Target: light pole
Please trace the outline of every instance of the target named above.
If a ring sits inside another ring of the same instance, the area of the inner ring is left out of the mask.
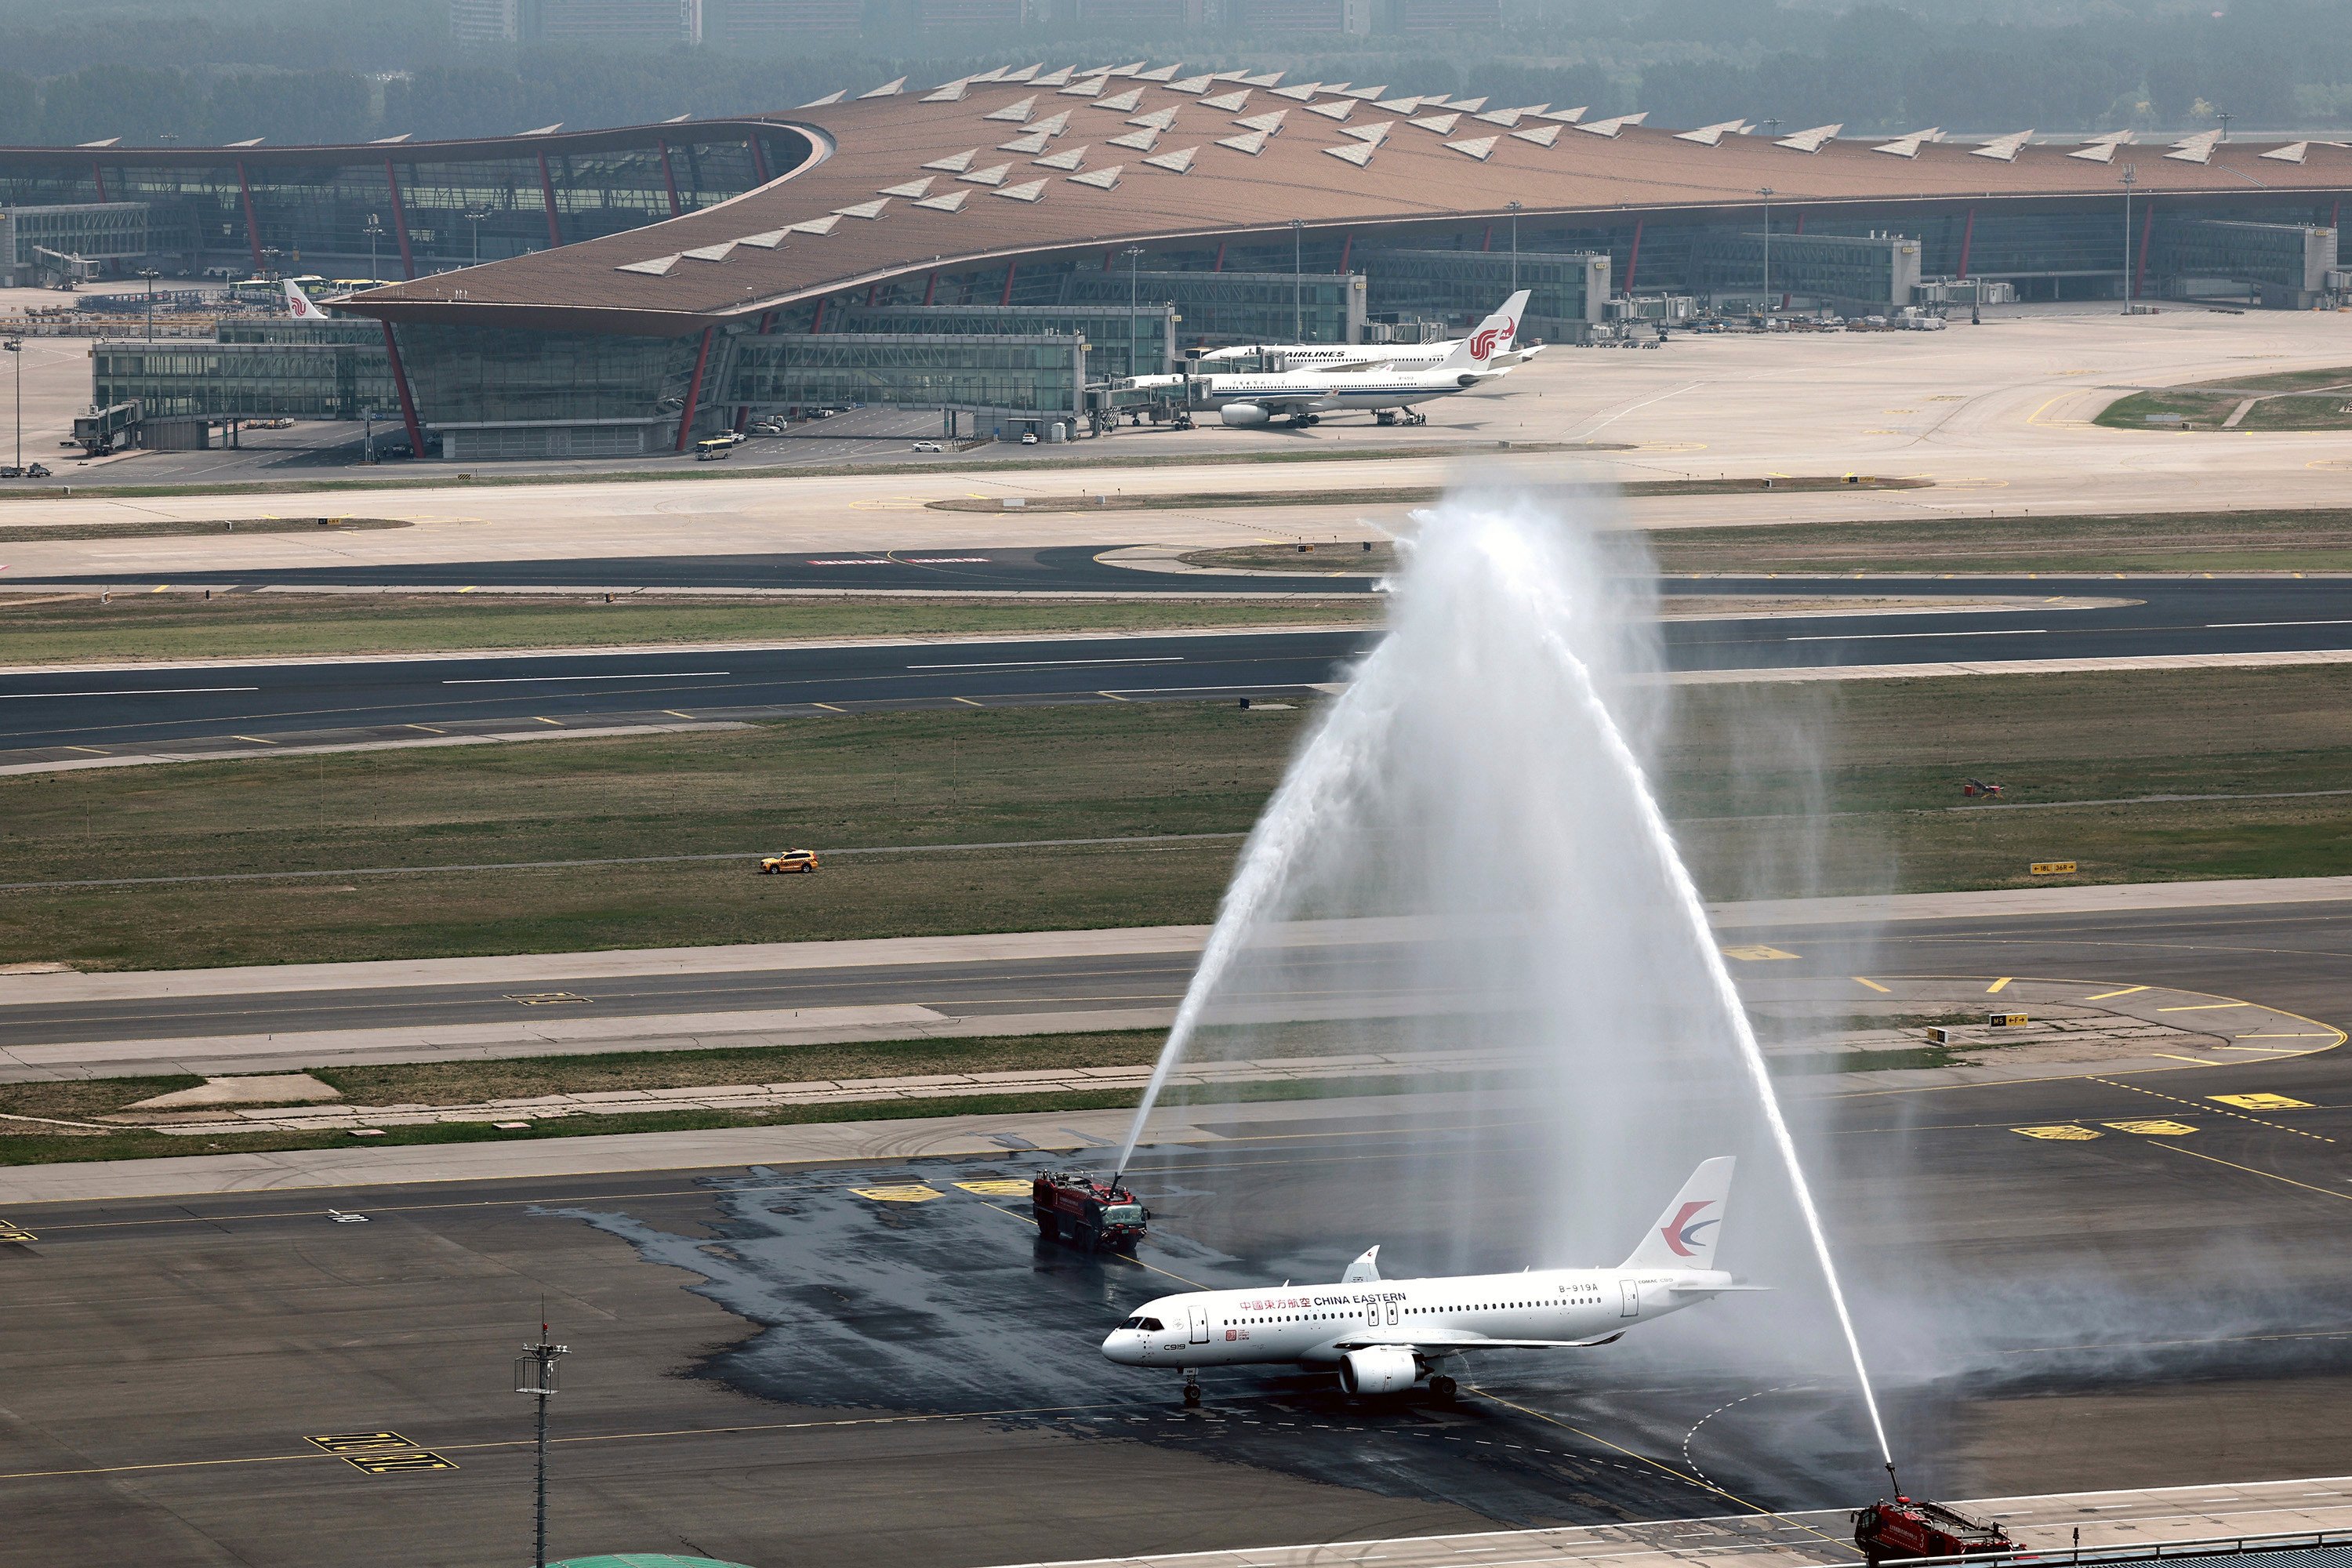
[[[480,223],[487,220],[490,215],[485,210],[468,210],[463,215],[472,230],[471,260],[473,265],[479,265],[478,226]]]
[[[1294,235],[1294,342],[1303,342],[1303,220],[1294,218],[1288,222]]]
[[[1511,266],[1510,293],[1517,292],[1518,276],[1518,247],[1517,226],[1518,215],[1522,208],[1522,203],[1514,199],[1506,205],[1510,216]]]
[[[371,213],[363,231],[371,240],[370,282],[372,286],[377,282],[378,262],[378,240],[384,231],[378,214]]]
[[[1764,216],[1762,265],[1763,278],[1764,310],[1769,317],[1772,312],[1770,279],[1771,198],[1775,192],[1771,186],[1759,187],[1758,194],[1763,198]]]
[[[152,268],[139,269],[136,275],[145,279],[147,284],[146,314],[146,338],[151,343],[153,340],[154,283],[160,274],[158,270]]]
[[[2231,113],[2216,110],[2216,118],[2220,123],[2221,132],[2220,142],[2226,143],[2228,140],[2229,123],[2236,116]]]
[[[2123,277],[2122,291],[2127,315],[2131,312],[2134,292],[2131,216],[2132,188],[2136,183],[2136,168],[2126,163],[2119,178],[2124,193],[2124,216],[2122,257]]]
[[[543,1321],[539,1341],[523,1345],[524,1353],[514,1361],[516,1392],[534,1396],[537,1402],[537,1475],[534,1568],[547,1568],[547,1472],[548,1401],[557,1392],[556,1360],[568,1352],[568,1346],[550,1342],[548,1325]]]
[[[5,351],[14,357],[15,403],[15,465],[21,471],[23,468],[22,448],[21,387],[21,369],[24,345],[22,340],[9,339],[5,342]]]

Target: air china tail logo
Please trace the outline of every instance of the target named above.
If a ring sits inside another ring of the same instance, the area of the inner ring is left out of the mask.
[[[1490,358],[1495,351],[1497,340],[1502,334],[1499,329],[1485,328],[1475,334],[1471,341],[1471,351],[1474,360],[1483,362]]]
[[[1697,1219],[1696,1215],[1713,1205],[1713,1200],[1685,1202],[1674,1216],[1662,1226],[1660,1233],[1672,1251],[1678,1257],[1689,1258],[1696,1256],[1694,1248],[1699,1242],[1698,1233],[1720,1222],[1717,1219]]]

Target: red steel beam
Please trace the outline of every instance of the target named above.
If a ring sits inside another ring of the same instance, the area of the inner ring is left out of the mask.
[[[391,322],[387,321],[382,323],[391,374],[394,382],[404,425],[410,437],[412,455],[417,460],[423,460],[426,454],[420,424]]]
[[[240,185],[242,206],[248,231],[248,239],[255,272],[258,274],[263,270],[262,248],[259,244],[258,228],[246,163],[240,160],[236,164]]]
[[[1973,230],[1978,210],[1972,205],[1968,211],[1956,276],[1958,279],[1966,280],[1972,246]]]
[[[716,327],[707,327],[702,336],[692,377],[685,396],[675,449],[682,454],[688,448],[692,424],[695,419]]]
[[[551,248],[561,247],[562,242],[558,217],[558,211],[549,163],[545,152],[538,153],[538,164],[541,179]]]
[[[387,156],[384,164],[395,230],[405,279],[414,279],[417,275],[414,260],[403,199],[393,160]]]

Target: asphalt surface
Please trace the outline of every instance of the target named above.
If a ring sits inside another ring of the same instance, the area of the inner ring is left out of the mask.
[[[37,1239],[0,1246],[11,1306],[10,1394],[0,1426],[0,1563],[48,1563],[63,1553],[152,1564],[373,1564],[394,1539],[406,1561],[491,1563],[529,1542],[529,1406],[508,1391],[508,1361],[545,1311],[572,1350],[555,1414],[553,1549],[689,1551],[756,1564],[891,1562],[925,1568],[1392,1534],[1849,1504],[1871,1493],[1875,1459],[1848,1387],[1793,1347],[1819,1343],[1820,1306],[1796,1289],[1678,1315],[1588,1358],[1491,1358],[1463,1404],[1345,1402],[1327,1376],[1240,1369],[1213,1375],[1205,1411],[1177,1411],[1171,1376],[1108,1367],[1095,1342],[1134,1303],[1172,1288],[1326,1276],[1374,1240],[1391,1273],[1514,1267],[1561,1195],[1508,1177],[1549,1136],[1518,1104],[1458,1095],[1334,1119],[1251,1124],[1227,1144],[1148,1150],[1130,1170],[1155,1209],[1154,1234],[1133,1261],[1036,1244],[1018,1200],[955,1185],[1024,1177],[1041,1156],[468,1184],[339,1194],[48,1205],[5,1215]],[[2352,1471],[2352,1353],[2342,1151],[2352,1140],[2343,1052],[2173,1072],[1807,1099],[1825,1198],[1914,1489],[1977,1496]],[[2352,904],[1903,923],[1882,933],[1869,961],[1881,973],[2013,974],[2184,985],[2352,1024]],[[1163,987],[1171,969],[1064,963],[1064,974],[866,973],[866,994],[946,998],[1002,984],[1088,1002],[1107,985]],[[449,1465],[371,1476],[309,1440],[391,1432]],[[1825,974],[1853,962],[1846,932],[1759,931]],[[316,1026],[314,998],[239,998],[286,1028]],[[481,1002],[450,990],[361,1004],[458,1010]],[[637,978],[610,1005],[674,1005],[669,984]],[[2236,1114],[2207,1097],[2253,1091],[2304,1103]],[[2020,1136],[2016,1127],[2115,1129],[2077,1142]],[[918,1182],[944,1196],[913,1205],[869,1194]],[[817,973],[772,983],[854,988],[857,977]],[[698,1007],[753,999],[700,989]],[[2156,1117],[2190,1132],[2133,1133]]]
[[[660,724],[897,708],[1296,694],[1340,679],[1378,632],[1322,630],[940,643],[348,659],[0,674],[0,755],[29,763],[190,744],[384,741],[546,727]],[[1672,669],[1736,669],[2314,650],[2352,648],[2352,582],[2326,579],[2104,580],[2103,595],[2130,600],[2116,607],[1741,618],[1664,624],[1659,635]],[[2036,595],[2084,591],[2079,581],[1983,578],[1969,580],[1810,579],[1793,589],[1805,595]],[[1793,591],[1787,579],[1675,580],[1675,593],[1729,594]]]

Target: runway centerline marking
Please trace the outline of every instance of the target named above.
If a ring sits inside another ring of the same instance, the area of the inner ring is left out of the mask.
[[[2051,635],[2049,628],[2016,628],[2007,629],[1939,631],[1892,634],[1822,634],[1786,637],[1782,640],[1788,642],[1893,640],[1951,637],[1973,637],[2008,636]]]
[[[2207,623],[2203,629],[2244,629],[2279,627],[2339,626],[2352,625],[2352,619],[2325,619],[2315,620],[2271,621],[2242,623]]]
[[[576,680],[597,681],[722,677],[732,675],[729,670],[702,670],[698,671],[648,671],[620,674],[593,674],[500,678],[448,678],[440,683],[446,685],[530,684]]]
[[[126,689],[109,690],[47,691],[0,694],[0,700],[89,698],[141,695],[177,695],[251,692],[260,689],[257,686],[165,689]]]
[[[1185,662],[1185,656],[1138,656],[1084,659],[1042,659],[959,663],[911,664],[905,667],[908,670],[937,670],[1084,667],[1180,662]]]

